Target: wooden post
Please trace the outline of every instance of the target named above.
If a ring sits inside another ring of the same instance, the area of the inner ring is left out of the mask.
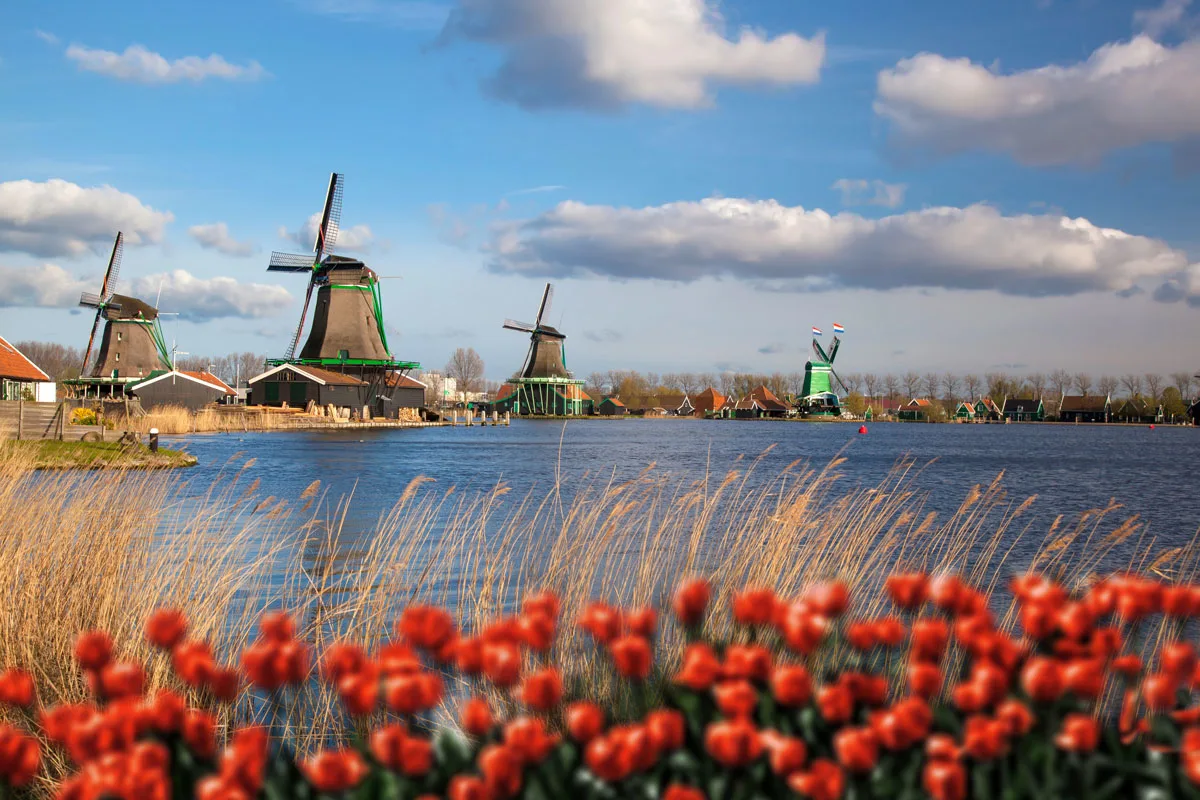
[[[23,420],[24,400],[22,399],[18,401],[18,415],[17,438],[18,442],[22,439],[23,431]]]

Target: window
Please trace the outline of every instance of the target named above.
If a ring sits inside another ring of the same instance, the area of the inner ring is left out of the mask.
[[[349,354],[348,350],[338,350],[338,358],[344,360],[349,358]]]
[[[115,354],[115,361],[119,362],[120,360],[120,354],[119,352]]]
[[[122,341],[123,335],[122,331],[118,331],[116,335],[117,336],[117,340],[118,342]]]

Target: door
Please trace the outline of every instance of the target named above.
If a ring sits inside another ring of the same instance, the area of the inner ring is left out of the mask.
[[[290,383],[289,394],[289,404],[295,407],[302,407],[306,405],[307,398],[306,396],[308,383],[300,381]]]
[[[279,402],[279,383],[275,382],[264,382],[264,398],[265,402]]]

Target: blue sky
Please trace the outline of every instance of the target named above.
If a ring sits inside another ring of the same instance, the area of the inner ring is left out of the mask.
[[[792,371],[803,368],[811,325],[846,324],[846,371],[1071,369],[1101,372],[1196,369],[1200,316],[1200,98],[1186,88],[1200,79],[1196,11],[1183,0],[1163,4],[1058,0],[918,4],[663,0],[660,14],[638,21],[628,0],[267,0],[251,4],[18,2],[0,34],[0,335],[82,344],[89,325],[73,308],[80,287],[94,289],[117,227],[142,241],[125,252],[124,287],[153,294],[162,283],[168,335],[191,353],[249,349],[281,355],[298,314],[303,279],[264,272],[271,249],[304,249],[286,237],[319,210],[329,171],[346,173],[344,241],[385,277],[385,306],[393,353],[438,368],[456,346],[475,346],[497,380],[519,367],[526,343],[499,327],[505,317],[531,318],[546,279],[556,282],[555,317],[567,334],[568,363],[580,374],[607,369]]]

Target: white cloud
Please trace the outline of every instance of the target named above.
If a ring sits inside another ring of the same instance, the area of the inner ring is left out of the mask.
[[[87,188],[59,179],[43,182],[20,180],[0,183],[0,251],[18,251],[40,256],[77,256],[87,252],[107,251],[118,230],[123,231],[126,242],[131,245],[161,241],[165,226],[175,218],[170,212],[158,211],[142,203],[138,198],[109,186]]]
[[[1128,41],[1108,44],[1098,49],[1085,61],[1065,66],[1053,65],[1004,75],[964,58],[953,59],[925,52],[878,73],[875,112],[891,120],[902,141],[909,144],[925,144],[944,152],[980,149],[1009,154],[1022,163],[1034,165],[1094,163],[1108,152],[1149,142],[1179,143],[1200,135],[1200,93],[1194,89],[1200,81],[1200,40],[1188,40],[1174,47],[1164,46],[1145,34]]]
[[[272,316],[288,308],[292,302],[291,294],[282,286],[240,282],[230,277],[199,278],[182,269],[167,273],[145,276],[121,282],[117,291],[153,303],[162,286],[160,306],[165,311],[178,312],[181,319],[200,321],[227,317],[258,318]],[[0,307],[77,308],[81,292],[98,292],[101,275],[99,271],[93,276],[76,276],[52,262],[29,268],[0,267]]]
[[[122,53],[90,48],[73,43],[66,51],[66,55],[83,69],[118,79],[148,84],[178,83],[185,80],[197,83],[209,78],[228,80],[258,80],[268,74],[256,60],[244,65],[231,64],[221,56],[214,54],[206,57],[188,56],[171,61],[159,54],[137,44],[129,46]]]
[[[374,236],[368,225],[362,224],[350,227],[340,226],[332,252],[363,252],[369,250],[374,242]],[[289,240],[306,249],[311,249],[315,241],[320,224],[321,212],[314,212],[298,230],[290,231],[284,226],[279,227],[278,234],[281,238]]]
[[[34,35],[44,42],[51,45],[58,45],[60,41],[59,37],[52,33],[35,28]]]
[[[822,210],[783,206],[774,201],[714,198],[636,209],[565,202],[535,219],[498,225],[489,247],[492,271],[551,277],[598,275],[622,280],[651,279],[688,282],[707,277],[734,276],[775,290],[824,291],[840,289],[931,289],[985,290],[1026,297],[1074,295],[1093,291],[1122,292],[1141,282],[1178,281],[1176,294],[1200,306],[1200,267],[1190,263],[1186,255],[1159,240],[1096,226],[1086,220],[1053,214],[1005,216],[991,206],[938,207],[870,219],[848,212],[832,214]]]
[[[1143,9],[1135,11],[1133,16],[1134,24],[1143,32],[1156,39],[1182,23],[1187,9],[1191,5],[1191,0],[1165,0],[1161,6],[1149,9]]]
[[[178,312],[180,319],[198,321],[232,317],[254,319],[273,316],[289,308],[292,303],[292,295],[284,287],[272,284],[242,283],[231,277],[200,278],[184,270],[178,269],[162,274],[145,276],[134,280],[130,286],[130,293],[153,302],[161,284],[162,292],[159,305],[162,311]]]
[[[674,108],[697,108],[711,105],[714,86],[721,84],[784,86],[817,83],[825,56],[824,35],[819,33],[808,39],[791,32],[772,37],[746,27],[728,39],[722,18],[709,0],[458,0],[443,32],[443,39],[464,38],[495,45],[503,51],[503,61],[489,83],[495,95],[526,107],[578,107],[616,109],[635,103]]]
[[[68,308],[77,306],[82,292],[87,291],[96,292],[99,288],[99,277],[92,281],[71,274],[58,265],[45,263],[35,267],[19,268],[0,266],[0,307],[37,307]]]
[[[842,178],[836,182],[830,187],[842,193],[842,204],[847,206],[862,205],[877,205],[893,208],[897,207],[903,203],[907,184],[890,184],[881,180],[851,179]]]
[[[229,234],[228,227],[224,221],[215,223],[197,225],[189,227],[188,234],[204,248],[216,250],[227,255],[242,257],[246,257],[258,252],[258,248],[254,243],[238,241]]]

